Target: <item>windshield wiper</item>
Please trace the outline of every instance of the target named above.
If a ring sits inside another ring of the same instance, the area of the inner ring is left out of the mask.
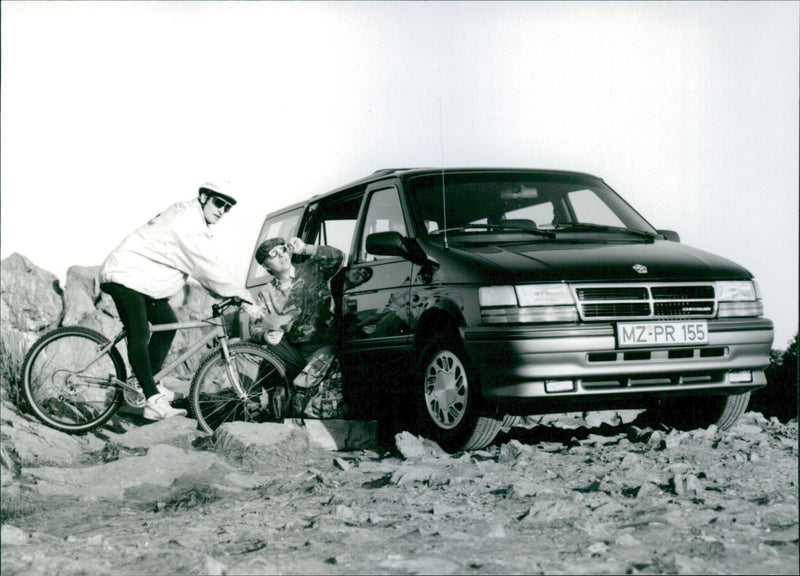
[[[522,232],[531,234],[537,236],[548,238],[555,238],[556,234],[550,231],[515,225],[491,224],[468,224],[468,225],[453,227],[445,229],[436,230],[429,233],[431,236],[446,233],[457,232],[469,232],[470,230],[495,231],[502,232],[507,231]]]
[[[472,230],[485,230],[489,228],[489,225],[485,224],[470,224],[468,225],[451,227],[444,229],[439,229],[429,232],[429,235],[432,236],[453,232],[466,232]]]
[[[630,234],[653,241],[657,236],[647,231],[632,229],[615,227],[590,223],[569,223],[565,224],[557,224],[555,228],[556,231],[567,230],[571,231],[582,230],[586,230],[606,232],[623,233]]]

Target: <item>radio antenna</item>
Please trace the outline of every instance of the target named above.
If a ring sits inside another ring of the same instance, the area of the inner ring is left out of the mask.
[[[447,234],[447,223],[446,200],[445,175],[444,172],[443,145],[443,135],[442,112],[442,102],[440,96],[439,101],[440,138],[440,166],[442,182],[442,195],[443,217],[443,246],[445,250],[449,249]]]

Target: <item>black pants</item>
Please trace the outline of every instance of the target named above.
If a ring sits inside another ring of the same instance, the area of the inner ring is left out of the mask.
[[[324,345],[320,343],[308,343],[294,344],[288,341],[285,336],[277,345],[267,344],[268,349],[275,353],[285,364],[287,380],[291,383],[294,379],[306,366],[313,353]]]
[[[128,358],[133,371],[147,398],[159,393],[153,377],[161,368],[168,353],[175,335],[175,331],[156,332],[151,335],[149,323],[155,324],[174,323],[177,319],[167,299],[155,299],[116,283],[102,283],[99,288],[112,297],[127,335]]]

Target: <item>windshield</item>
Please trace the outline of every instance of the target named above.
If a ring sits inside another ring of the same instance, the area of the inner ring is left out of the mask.
[[[533,237],[549,240],[556,236],[592,233],[623,233],[634,232],[636,236],[650,236],[658,234],[644,219],[613,191],[598,179],[578,174],[509,172],[505,173],[444,173],[446,196],[442,195],[442,174],[414,178],[409,181],[409,189],[420,222],[431,236],[441,236],[446,228],[448,235],[461,235],[477,236],[491,234],[524,232]],[[551,231],[546,234],[531,234],[530,230]]]

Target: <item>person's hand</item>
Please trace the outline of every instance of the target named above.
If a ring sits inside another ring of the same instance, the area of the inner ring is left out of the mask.
[[[241,307],[244,312],[248,314],[251,319],[262,319],[266,312],[266,310],[264,307],[260,305],[247,303],[243,303]]]
[[[282,339],[283,331],[277,330],[271,330],[266,333],[265,339],[267,343],[274,346],[279,344]]]
[[[291,249],[294,254],[303,254],[305,251],[307,246],[301,239],[297,237],[293,237],[286,243]]]

